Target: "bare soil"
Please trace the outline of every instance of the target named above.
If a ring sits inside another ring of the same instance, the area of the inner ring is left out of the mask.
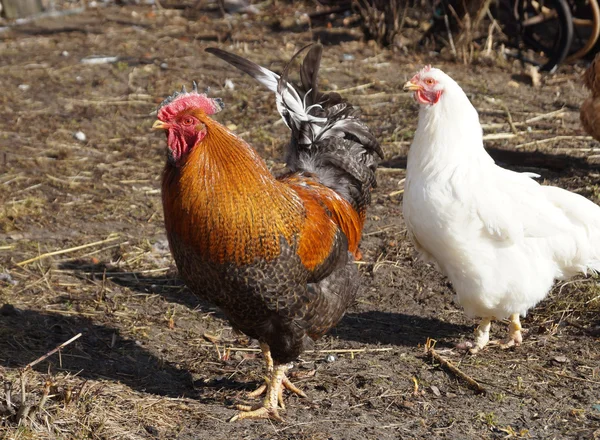
[[[452,286],[433,268],[418,261],[406,237],[401,209],[406,153],[416,126],[417,106],[400,90],[403,83],[426,61],[444,69],[460,82],[480,112],[486,135],[497,136],[485,145],[503,167],[540,173],[544,183],[562,186],[600,202],[599,147],[580,128],[578,110],[586,95],[580,78],[581,66],[566,66],[535,89],[518,64],[496,58],[466,66],[443,60],[439,55],[385,51],[363,41],[357,28],[327,27],[326,23],[282,25],[280,17],[294,17],[294,8],[280,2],[257,15],[221,17],[217,10],[158,10],[149,6],[105,7],[55,19],[43,19],[0,32],[0,382],[0,438],[5,439],[502,439],[600,439],[600,289],[594,277],[559,284],[523,322],[529,331],[522,346],[508,351],[491,348],[471,357],[453,348],[471,337],[474,324],[453,301]],[[289,135],[276,113],[273,97],[260,86],[202,50],[211,44],[235,51],[278,71],[297,49],[319,37],[326,45],[321,73],[323,89],[337,89],[362,108],[364,117],[381,141],[387,156],[381,167],[362,246],[364,290],[342,322],[296,363],[292,376],[310,398],[286,397],[285,422],[226,422],[234,413],[232,405],[246,400],[244,393],[261,383],[263,363],[255,342],[234,333],[218,310],[194,297],[177,279],[164,234],[159,187],[165,155],[165,137],[150,131],[157,102],[193,79],[227,103],[217,118],[255,146],[274,170],[281,169],[281,149]],[[486,388],[480,395],[424,354],[426,339],[435,338],[437,351]],[[23,374],[21,368],[81,331],[84,336]],[[115,62],[94,63],[81,61],[98,55],[119,57]],[[14,411],[31,405],[31,416],[20,421]],[[505,325],[493,325],[494,337],[504,337]],[[21,382],[25,383],[25,404],[21,400]],[[73,136],[78,130],[86,135],[80,141]],[[228,78],[235,89],[223,87]],[[46,388],[47,400],[38,408]],[[13,403],[9,410],[8,389]]]

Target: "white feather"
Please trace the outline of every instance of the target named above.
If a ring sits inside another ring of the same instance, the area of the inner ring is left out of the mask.
[[[437,104],[421,105],[417,130],[409,152],[403,206],[403,212],[409,233],[417,248],[425,258],[436,263],[452,282],[459,302],[469,315],[502,319],[517,313],[523,315],[545,297],[556,279],[563,279],[600,268],[600,207],[581,196],[559,188],[537,184],[531,173],[518,173],[498,167],[484,149],[478,114],[458,84],[440,70],[432,69],[425,74],[435,79],[443,92]]]

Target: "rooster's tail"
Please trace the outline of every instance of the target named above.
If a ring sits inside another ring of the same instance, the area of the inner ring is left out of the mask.
[[[376,156],[383,157],[381,147],[367,126],[358,117],[358,110],[335,92],[319,93],[317,77],[322,53],[322,46],[314,43],[303,60],[300,72],[301,85],[295,86],[287,80],[287,73],[292,62],[306,47],[297,52],[286,66],[280,76],[269,70],[243,58],[216,48],[208,48],[207,51],[219,57],[253,77],[276,94],[277,107],[284,121],[292,132],[291,139],[286,151],[286,163],[293,172],[306,172],[317,176],[322,184],[336,191],[350,202],[361,214],[370,202],[370,190],[376,186],[375,172],[377,165]]]

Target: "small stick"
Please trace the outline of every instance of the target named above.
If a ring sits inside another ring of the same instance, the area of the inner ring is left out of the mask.
[[[590,136],[574,136],[560,135],[554,137],[538,140],[517,145],[513,148],[518,149],[525,147],[556,141],[567,140],[581,140],[590,141],[594,139]]]
[[[79,333],[67,341],[61,344],[55,348],[44,355],[33,361],[28,364],[22,369],[23,373],[30,369],[34,366],[40,362],[44,360],[58,351],[82,336],[82,333]]]
[[[452,53],[456,59],[457,57],[457,53],[449,23],[449,20],[447,14],[444,14],[444,23],[446,27],[447,32],[450,46]]]
[[[10,411],[14,414],[13,406],[12,401],[12,383],[8,382],[5,382],[4,385],[5,399],[6,405],[9,411]]]
[[[374,82],[370,82],[372,83],[368,83],[344,89],[335,90],[336,93],[342,94],[347,92],[354,91],[363,90],[371,87],[377,83]],[[383,83],[385,82],[380,82]]]
[[[459,378],[466,382],[470,388],[474,389],[478,394],[480,393],[484,394],[486,391],[479,383],[472,378],[467,375],[463,372],[451,362],[440,355],[436,352],[434,348],[436,341],[429,338],[428,337],[425,347],[426,354],[436,361],[442,366]]]
[[[120,237],[118,236],[111,236],[107,239],[75,247],[51,252],[39,255],[36,257],[26,260],[20,262],[15,265],[19,266],[23,266],[30,263],[52,256],[59,255],[91,247],[110,242],[117,240]]]
[[[491,103],[499,105],[504,111],[506,115],[507,119],[507,121],[510,127],[512,132],[514,135],[518,135],[519,133],[513,121],[512,115],[507,105],[502,101],[498,99],[488,98],[490,97],[485,97],[486,101],[490,102]]]

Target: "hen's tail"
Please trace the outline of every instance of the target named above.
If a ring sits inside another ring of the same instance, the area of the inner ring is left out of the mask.
[[[347,199],[362,215],[370,200],[370,190],[376,186],[375,172],[377,165],[376,155],[383,159],[383,153],[378,142],[369,129],[358,117],[358,110],[335,92],[319,93],[317,77],[323,48],[320,44],[313,44],[307,54],[300,69],[300,85],[295,85],[288,81],[287,74],[292,62],[306,47],[297,52],[286,66],[280,76],[269,70],[241,57],[216,48],[207,48],[206,50],[231,64],[254,78],[276,94],[277,107],[284,121],[291,131],[291,140],[286,151],[286,162],[291,171],[311,173],[316,176],[322,184],[333,189]]]

